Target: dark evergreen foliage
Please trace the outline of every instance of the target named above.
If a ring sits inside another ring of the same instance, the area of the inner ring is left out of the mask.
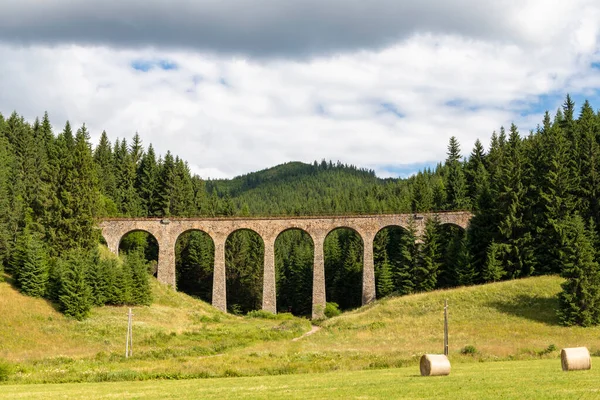
[[[463,160],[458,139],[451,137],[446,160],[407,179],[378,179],[372,171],[324,160],[310,164],[292,162],[229,180],[205,180],[192,174],[186,162],[168,151],[162,158],[135,133],[129,145],[123,138],[112,143],[104,131],[93,152],[85,124],[74,133],[68,121],[56,137],[47,114],[30,124],[15,112],[6,118],[0,114],[0,269],[12,275],[23,290],[55,300],[72,315],[84,316],[89,305],[148,303],[143,294],[149,267],[139,259],[158,260],[158,245],[152,236],[138,231],[122,239],[121,252],[128,257],[126,263],[97,255],[96,219],[107,216],[233,216],[380,213],[413,213],[467,209],[474,214],[467,232],[428,220],[422,237],[417,238],[415,230],[390,227],[379,233],[373,242],[377,297],[549,273],[571,277],[583,270],[593,284],[584,291],[568,286],[561,298],[565,323],[596,324],[596,310],[580,306],[596,289],[590,275],[599,255],[598,231],[600,222],[600,117],[586,101],[578,112],[570,96],[553,118],[547,112],[540,126],[523,138],[515,125],[493,133],[487,151],[478,139],[468,157]],[[300,232],[286,232],[275,243],[278,308],[302,315],[310,315],[314,255],[310,237]],[[361,305],[363,239],[351,231],[333,231],[324,243],[327,300],[338,304],[342,310]],[[240,312],[260,308],[262,301],[263,242],[255,235],[242,231],[229,237],[226,251],[228,303]],[[208,236],[195,232],[181,238],[176,245],[178,288],[210,302],[215,245]],[[577,218],[587,222],[586,236],[592,249],[590,262]],[[73,252],[81,254],[86,261],[78,264]]]

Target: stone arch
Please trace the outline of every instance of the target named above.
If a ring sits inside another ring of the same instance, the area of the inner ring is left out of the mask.
[[[365,250],[366,235],[354,227],[343,225],[329,230],[324,239],[324,271],[326,300],[339,304],[341,310],[357,308],[364,303],[364,284],[365,258],[371,257]],[[336,231],[341,233],[336,237],[332,236]]]
[[[235,312],[239,311],[244,312],[261,309],[264,289],[264,269],[266,249],[265,239],[254,229],[245,226],[241,226],[228,234],[225,240],[225,265],[226,307],[231,311]]]
[[[209,233],[202,229],[193,227],[184,230],[178,233],[174,240],[174,256],[176,285],[179,290],[187,294],[198,297],[208,303],[212,302],[215,255],[215,242],[213,238]]]
[[[144,257],[146,261],[151,263],[152,267],[152,273],[156,278],[158,271],[158,263],[161,244],[158,237],[150,231],[145,229],[136,229],[138,228],[129,230],[121,235],[118,241],[116,249],[117,249],[117,254],[120,254],[122,250],[130,250],[136,246],[144,246]],[[130,241],[126,240],[136,233],[143,233],[147,235],[135,237]],[[141,243],[140,240],[145,240],[147,243]]]
[[[381,227],[374,236],[373,243],[373,259],[374,267],[376,298],[384,297],[398,290],[398,283],[394,277],[394,272],[402,266],[402,252],[404,248],[406,238],[405,237],[410,231],[410,227],[402,224],[392,223]],[[418,233],[414,227],[415,242],[419,241]]]
[[[457,228],[461,230],[465,233],[466,233],[467,229],[467,227],[461,225],[461,224],[453,222],[440,222],[440,226],[443,227],[448,227],[448,226]]]
[[[312,309],[315,247],[315,240],[307,230],[294,226],[282,230],[276,237],[274,243],[275,255],[274,259],[275,269],[275,286],[276,302],[278,310],[292,313],[299,316],[311,316]],[[287,242],[280,242],[285,238]]]

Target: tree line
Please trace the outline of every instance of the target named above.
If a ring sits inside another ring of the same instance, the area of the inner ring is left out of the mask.
[[[560,317],[563,324],[590,325],[600,323],[600,279],[598,269],[599,179],[600,116],[587,101],[577,110],[569,95],[553,117],[547,112],[537,128],[523,135],[515,125],[493,132],[487,150],[478,139],[466,158],[454,136],[449,140],[447,158],[433,168],[428,168],[407,179],[378,179],[372,171],[337,162],[291,163],[227,180],[205,180],[191,173],[187,162],[169,153],[158,157],[151,144],[146,149],[137,133],[130,142],[118,138],[112,144],[104,131],[97,146],[92,147],[85,124],[73,134],[69,123],[55,136],[47,115],[31,124],[16,113],[0,118],[0,264],[17,279],[24,268],[22,243],[35,242],[49,260],[68,260],[72,251],[94,252],[100,236],[94,226],[98,218],[108,216],[198,216],[297,215],[428,212],[442,210],[470,210],[475,214],[467,231],[429,220],[424,237],[417,239],[413,228],[390,227],[376,235],[374,251],[377,295],[403,294],[545,274],[562,274],[566,279],[560,299]],[[308,315],[312,290],[312,242],[302,231],[286,231],[276,243],[277,296],[280,309]],[[228,301],[236,311],[243,312],[261,306],[263,242],[251,232],[241,231],[229,237],[226,247]],[[345,308],[360,306],[362,270],[362,241],[353,231],[334,231],[325,242],[327,298]],[[205,235],[194,231],[177,241],[177,287],[210,301],[212,282],[213,242]],[[122,243],[128,252],[144,254],[146,259],[156,257],[156,245],[147,235],[139,234],[137,239]],[[101,258],[90,256],[89,269],[97,269]]]

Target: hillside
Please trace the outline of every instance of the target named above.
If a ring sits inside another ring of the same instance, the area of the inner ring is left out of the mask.
[[[290,162],[278,166],[244,175],[228,180],[215,180],[206,182],[207,193],[215,193],[220,197],[230,196],[234,210],[244,210],[244,206],[248,207],[246,211],[254,215],[278,215],[344,213],[406,212],[410,211],[409,191],[404,180],[384,180],[375,176],[375,172],[337,163],[306,164],[299,162]]]
[[[92,317],[84,322],[69,320],[57,312],[46,301],[22,296],[7,283],[0,283],[0,309],[4,318],[0,328],[0,356],[8,360],[17,372],[12,374],[9,382],[54,382],[120,380],[266,375],[384,368],[415,364],[422,353],[442,351],[442,332],[443,300],[448,298],[450,327],[450,357],[453,362],[548,358],[557,358],[562,347],[587,346],[594,355],[600,351],[600,328],[559,327],[554,311],[561,278],[546,276],[387,299],[323,322],[321,331],[297,341],[290,340],[311,329],[308,321],[283,314],[274,319],[243,317],[222,314],[206,304],[180,293],[174,293],[157,284],[152,285],[156,301],[151,307],[135,307],[134,357],[128,360],[123,357],[126,327],[126,308],[106,307],[94,309]],[[472,345],[475,353],[463,355],[461,349]]]

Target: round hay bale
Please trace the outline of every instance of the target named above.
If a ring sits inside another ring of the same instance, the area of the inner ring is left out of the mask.
[[[449,375],[451,367],[450,363],[446,355],[440,354],[424,354],[420,360],[420,371],[422,376],[436,376]]]
[[[587,370],[591,369],[591,360],[589,352],[586,347],[577,347],[575,348],[563,348],[561,351],[561,362],[563,371],[582,370]]]

